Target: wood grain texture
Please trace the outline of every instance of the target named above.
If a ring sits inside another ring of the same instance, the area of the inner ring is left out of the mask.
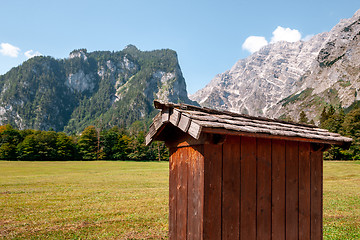
[[[240,215],[240,159],[241,155],[240,150],[240,137],[233,136],[229,136],[226,140],[223,146],[223,168],[222,199],[222,239],[224,240],[229,239],[227,240],[239,239]]]
[[[204,156],[205,160],[204,165],[205,170],[204,174],[204,190],[205,194],[204,203],[204,239],[221,239],[221,229],[222,225],[221,223],[222,215],[221,210],[222,212],[221,204],[222,186],[222,145],[208,144],[204,144]]]
[[[310,193],[311,195],[310,188],[310,143],[299,143],[299,240],[306,240],[310,239],[310,210],[311,212],[310,203]]]
[[[304,142],[308,142],[324,144],[331,144],[340,145],[340,142],[336,140],[326,139],[306,138],[308,137],[282,135],[282,134],[277,135],[273,135],[260,132],[257,133],[248,131],[243,131],[232,129],[216,128],[206,127],[202,125],[203,130],[201,131],[204,133],[220,134],[229,135],[244,136],[248,137],[265,138],[280,140],[293,141]]]
[[[183,114],[181,114],[179,124],[178,123],[179,130],[180,128],[183,132],[187,132],[187,131],[190,125],[191,119]]]
[[[289,240],[298,239],[299,234],[299,230],[298,226],[299,222],[299,216],[298,212],[299,206],[299,200],[298,196],[299,192],[299,157],[298,152],[299,154],[298,142],[288,141],[286,143],[286,239]]]
[[[169,108],[166,108],[161,111],[162,118],[162,122],[165,123],[169,121],[169,116],[170,116],[169,112]]]
[[[242,137],[241,140],[241,199],[240,234],[240,239],[245,240],[251,240],[256,239],[256,215],[257,211],[256,206],[256,181],[257,177],[256,158],[256,138]]]
[[[176,202],[177,198],[177,178],[178,174],[177,172],[178,168],[179,150],[180,149],[170,148],[169,169],[169,239],[171,240],[175,240],[177,239],[176,218],[176,212],[177,206]]]
[[[177,200],[176,198],[177,206],[176,220],[177,234],[177,239],[186,239],[187,235],[187,209],[188,193],[187,195],[188,188],[187,184],[188,164],[188,148],[179,148],[178,151],[179,151],[177,163],[178,164],[177,179]]]
[[[191,160],[189,165],[188,182],[188,233],[187,240],[195,239],[193,240],[199,240],[203,239],[203,221],[204,187],[204,158],[202,154],[203,146],[195,146],[192,148],[188,147],[189,155]]]
[[[157,114],[153,119],[154,126],[156,130],[156,131],[161,127],[162,123],[162,117],[161,112]]]
[[[202,132],[218,134],[235,135],[263,138],[285,139],[291,141],[298,141],[319,143],[328,144],[335,144],[345,146],[349,146],[352,141],[352,139],[336,133],[332,133],[327,130],[321,129],[315,126],[303,124],[292,123],[284,121],[233,113],[225,111],[221,111],[182,104],[178,104],[154,102],[155,106],[162,110],[153,120],[154,125],[157,132],[164,130],[159,128],[169,120],[174,125],[180,128],[183,132],[187,132],[191,121],[195,121],[202,128]],[[199,131],[192,129],[191,134],[197,138]],[[148,138],[150,144],[153,135],[150,134]],[[171,113],[170,118],[168,113]],[[156,141],[158,136],[155,136]]]
[[[188,134],[194,138],[197,139],[199,139],[201,132],[202,128],[201,125],[200,125],[194,121],[191,121],[190,126],[188,130]]]
[[[311,221],[311,240],[323,239],[322,228],[322,174],[323,168],[322,151],[310,151],[311,177],[311,217],[310,215]]]
[[[181,114],[178,110],[174,109],[173,110],[173,111],[171,115],[170,116],[169,121],[175,126],[177,126],[179,122]]]
[[[271,140],[269,139],[257,139],[257,240],[271,240],[271,188],[271,157],[272,153]]]
[[[285,208],[286,201],[285,194],[285,141],[281,140],[272,140],[272,239],[281,240],[285,240],[286,213]]]

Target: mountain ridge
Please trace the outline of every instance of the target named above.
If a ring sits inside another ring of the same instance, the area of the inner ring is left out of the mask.
[[[338,81],[342,80],[330,74],[333,78],[327,81],[320,77],[325,72],[332,72],[324,69],[331,69],[348,59],[352,54],[352,68],[359,66],[360,53],[358,51],[359,41],[358,36],[360,31],[359,27],[360,9],[351,18],[342,20],[328,32],[317,34],[307,41],[300,41],[292,43],[286,42],[277,42],[268,45],[244,59],[240,59],[231,69],[215,76],[207,86],[190,96],[190,99],[197,101],[203,106],[260,116],[275,118],[285,118],[289,116],[295,120],[299,118],[299,114],[303,109],[308,113],[310,118],[318,120],[321,108],[329,104],[341,105],[347,107],[358,99],[350,98],[349,102],[344,98],[350,94],[343,93],[338,100],[325,98],[326,92]],[[350,85],[344,88],[336,87],[336,91],[343,91],[352,87],[357,88],[359,80],[357,73],[353,73],[353,78],[343,80],[342,86]],[[322,93],[320,101],[313,100]],[[351,65],[347,64],[342,67],[346,68]]]
[[[43,130],[53,129],[59,131],[65,131],[69,133],[82,131],[87,125],[103,125],[108,128],[115,125],[127,127],[135,121],[152,117],[156,112],[152,102],[155,98],[165,101],[182,102],[190,104],[197,104],[187,98],[186,84],[179,65],[176,52],[168,49],[149,51],[141,51],[132,45],[130,45],[121,51],[114,52],[106,51],[99,51],[89,52],[85,49],[74,50],[70,53],[68,58],[62,59],[40,56],[29,59],[19,66],[0,76],[0,124],[9,123],[20,129],[31,128]]]

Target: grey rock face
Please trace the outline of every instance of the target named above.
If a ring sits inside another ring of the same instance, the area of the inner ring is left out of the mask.
[[[93,77],[91,74],[85,74],[81,69],[79,72],[75,73],[70,73],[67,77],[67,79],[65,83],[68,87],[79,92],[88,91],[93,91],[95,87],[96,83],[95,85],[94,75]]]
[[[312,89],[311,94],[307,94],[303,99],[297,99],[290,102],[281,108],[278,106],[278,111],[277,115],[287,113],[296,119],[301,110],[307,110],[309,117],[317,120],[322,109],[326,104],[339,105],[343,107],[348,107],[356,101],[360,100],[358,93],[360,89],[360,10],[358,10],[352,18],[343,20],[338,24],[329,32],[328,37],[316,58],[316,62],[311,67],[302,77],[303,81],[299,81],[301,85],[297,93],[306,89]]]
[[[22,129],[29,128],[46,130],[51,129],[69,132],[69,133],[82,131],[86,126],[93,125],[100,121],[110,127],[115,125],[127,127],[135,121],[154,116],[156,112],[153,106],[153,99],[160,99],[164,101],[181,102],[191,104],[197,104],[188,99],[185,82],[180,69],[175,51],[168,49],[157,50],[146,52],[140,51],[134,46],[130,46],[122,51],[115,52],[103,51],[89,52],[85,49],[75,50],[70,53],[69,58],[57,60],[51,57],[38,56],[30,59],[18,67],[14,68],[4,75],[0,75],[0,124],[10,123],[15,127]]]
[[[240,60],[228,71],[222,74],[217,75],[205,88],[195,93],[190,98],[197,101],[202,105],[225,109],[232,111],[246,113],[253,115],[267,115],[269,110],[275,106],[279,101],[292,93],[298,88],[297,81],[316,60],[316,56],[319,52],[322,46],[320,39],[326,38],[326,33],[312,38],[310,41],[306,42],[301,41],[293,43],[285,42],[279,42],[266,46],[246,59]],[[215,100],[220,98],[221,101]]]
[[[313,106],[308,106],[307,101],[311,101],[311,96],[315,97],[321,96],[331,88],[335,88],[338,93],[338,103],[348,106],[356,99],[354,89],[359,89],[359,66],[360,52],[359,48],[360,28],[360,10],[350,19],[343,20],[329,32],[319,34],[313,37],[308,41],[300,41],[292,43],[286,42],[278,42],[264,47],[247,58],[238,61],[230,70],[218,75],[204,88],[189,97],[204,106],[244,113],[257,116],[278,117],[288,114],[296,120],[301,110],[307,109],[312,119],[317,116],[319,107],[323,107],[324,103]],[[289,97],[303,92],[307,89],[313,89],[310,91],[306,91],[307,95],[302,97],[297,101],[287,101]],[[324,99],[325,102],[330,99]]]

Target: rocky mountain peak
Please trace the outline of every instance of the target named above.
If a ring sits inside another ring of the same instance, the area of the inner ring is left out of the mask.
[[[309,112],[310,118],[317,118],[318,110],[329,102],[348,106],[356,100],[354,91],[349,89],[360,89],[357,85],[360,80],[359,75],[360,46],[359,42],[360,34],[360,10],[358,10],[352,18],[342,20],[329,32],[317,34],[307,41],[289,42],[277,42],[266,46],[244,59],[239,60],[231,69],[221,74],[216,75],[207,86],[189,97],[204,106],[250,114],[278,118],[289,114],[293,119],[297,119],[301,109]],[[332,88],[336,89],[336,97],[326,98],[306,104],[300,104],[300,102],[308,101],[313,94],[324,94]],[[346,92],[340,85],[346,86]],[[346,82],[346,84],[339,84],[339,82]],[[297,101],[297,106],[292,104]],[[350,93],[351,98],[347,97]]]
[[[27,128],[46,130],[51,129],[72,132],[80,132],[87,126],[102,122],[106,128],[116,125],[125,127],[130,125],[135,121],[153,117],[157,112],[153,106],[153,99],[158,98],[168,101],[195,104],[187,97],[186,85],[179,66],[177,56],[175,51],[167,49],[148,51],[140,51],[134,46],[128,46],[122,51],[115,52],[105,51],[88,52],[84,49],[75,50],[70,53],[68,58],[57,60],[50,57],[38,57],[32,58],[5,74],[0,76],[0,124],[10,123],[14,126],[22,129]]]
[[[69,55],[69,59],[78,58],[82,58],[83,60],[87,60],[87,50],[85,49],[78,49],[80,50],[75,50],[70,53]]]

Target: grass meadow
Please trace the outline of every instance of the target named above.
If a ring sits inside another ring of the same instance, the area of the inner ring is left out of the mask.
[[[12,162],[0,161],[0,238],[7,239],[160,239],[167,238],[168,218],[168,162],[109,162],[105,161],[83,162]],[[324,162],[324,239],[360,239],[360,161],[355,162]]]
[[[0,236],[7,239],[148,239],[160,239],[167,237],[168,199],[168,162],[107,162],[103,161],[79,162],[72,162],[0,162]]]

